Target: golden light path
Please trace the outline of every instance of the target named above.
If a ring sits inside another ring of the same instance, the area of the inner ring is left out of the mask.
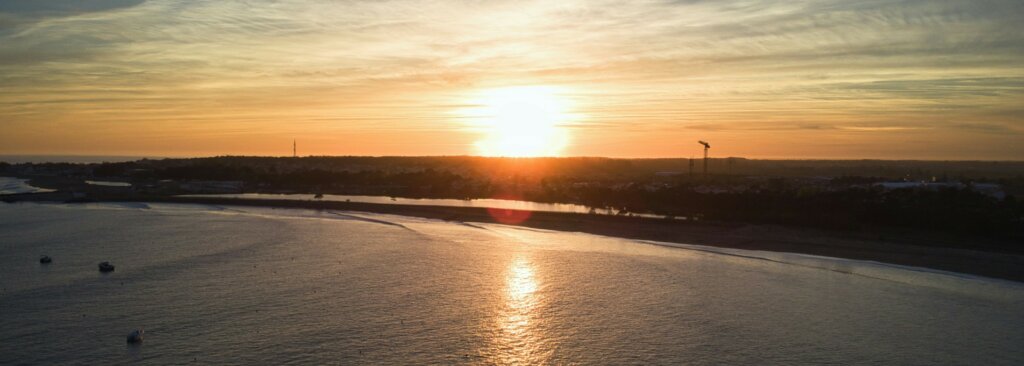
[[[548,86],[518,86],[481,91],[468,102],[473,106],[464,110],[460,113],[469,119],[471,128],[481,133],[483,137],[475,143],[476,153],[489,156],[524,157],[549,156],[559,156],[569,141],[569,134],[564,125],[574,118],[570,111],[572,106],[565,89]]]
[[[512,260],[506,276],[506,301],[505,308],[499,316],[499,333],[497,342],[500,349],[498,359],[492,361],[499,364],[533,364],[546,358],[542,350],[543,337],[540,333],[537,315],[538,308],[542,303],[542,297],[536,293],[538,289],[538,282],[535,277],[534,268],[526,254],[517,254]]]

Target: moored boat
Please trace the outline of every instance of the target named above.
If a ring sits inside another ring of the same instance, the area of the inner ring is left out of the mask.
[[[114,271],[115,267],[115,266],[106,261],[98,264],[99,271],[102,272],[110,272]]]

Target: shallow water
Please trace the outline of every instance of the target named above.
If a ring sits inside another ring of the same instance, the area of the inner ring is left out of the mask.
[[[91,185],[111,187],[131,187],[133,184],[125,182],[109,181],[103,181],[85,180],[84,183]]]
[[[0,195],[11,194],[34,193],[39,193],[52,192],[55,190],[41,188],[29,185],[27,179],[23,179],[8,177],[0,177]]]
[[[372,203],[379,204],[391,204],[423,206],[467,207],[540,212],[553,212],[608,215],[626,215],[653,218],[665,218],[665,216],[652,214],[621,212],[617,209],[592,207],[583,205],[559,203],[546,203],[508,199],[448,199],[410,198],[358,195],[339,195],[325,194],[320,198],[316,198],[311,194],[278,194],[256,193],[237,193],[235,194],[198,194],[182,195],[188,197],[215,197],[272,200],[323,201]],[[672,217],[678,219],[685,219],[682,217]]]
[[[0,204],[0,364],[198,363],[211,364],[567,364],[1024,364],[1024,287],[1019,283],[829,258],[684,246],[677,248],[629,240],[483,224],[463,224],[367,213],[178,205],[114,204],[66,205]],[[125,335],[136,327],[147,330],[142,346],[126,346]],[[118,266],[113,274],[99,274],[95,264],[107,260]],[[53,256],[53,264],[38,264],[40,254]]]

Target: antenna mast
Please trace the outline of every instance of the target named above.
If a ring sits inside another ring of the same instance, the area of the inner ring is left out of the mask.
[[[708,151],[710,148],[710,144],[707,142],[700,140],[702,141],[697,141],[701,144],[704,145],[704,160],[703,173],[705,178],[707,177],[708,171]]]

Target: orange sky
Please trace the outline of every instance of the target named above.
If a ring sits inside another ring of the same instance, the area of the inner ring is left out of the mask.
[[[759,158],[1024,159],[1024,35],[1018,30],[1024,7],[1019,1],[895,1],[877,4],[842,1],[642,1],[413,2],[229,1],[205,2],[106,0],[35,2],[18,0],[0,3],[0,154],[72,154],[174,156],[221,155],[290,155],[292,140],[297,138],[301,155],[545,155],[635,157],[699,157],[698,139],[710,140],[713,155]]]

